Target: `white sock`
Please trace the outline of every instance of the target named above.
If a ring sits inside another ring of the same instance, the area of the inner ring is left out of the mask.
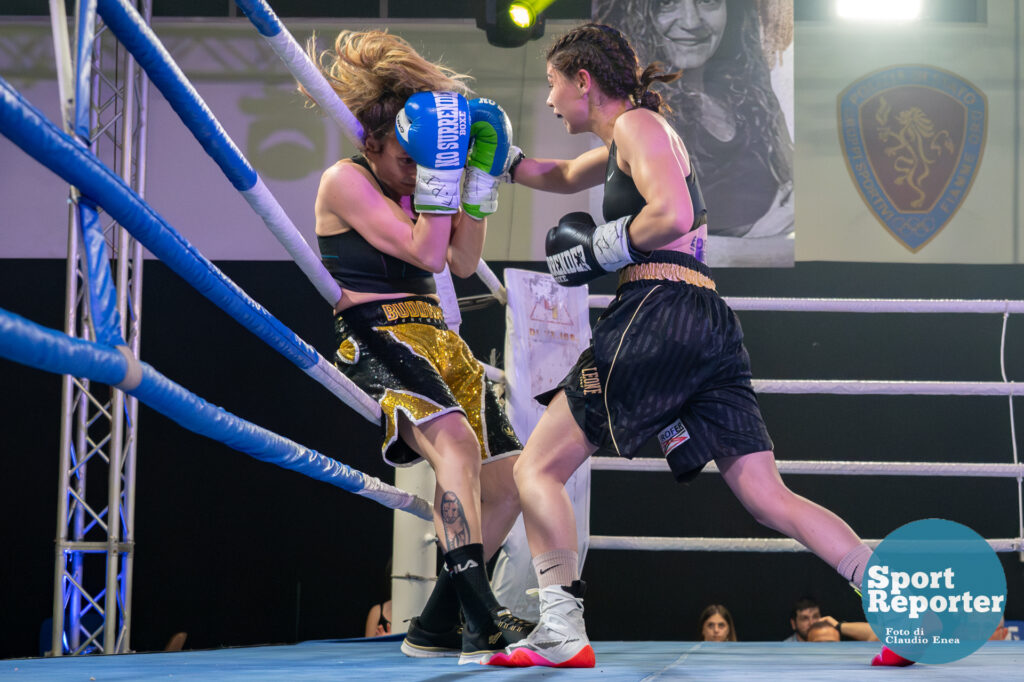
[[[532,561],[538,580],[539,587],[543,588],[554,585],[570,586],[574,581],[579,579],[578,555],[576,551],[559,549],[551,551],[534,557]]]

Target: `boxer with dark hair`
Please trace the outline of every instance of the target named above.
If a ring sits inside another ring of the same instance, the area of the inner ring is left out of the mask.
[[[511,181],[536,189],[569,194],[604,183],[603,223],[582,212],[565,215],[546,237],[549,271],[565,286],[580,285],[606,273],[618,272],[618,293],[593,328],[592,343],[558,387],[537,398],[549,405],[514,467],[527,535],[540,588],[540,622],[531,635],[489,659],[490,664],[516,666],[593,667],[596,660],[583,623],[584,584],[579,579],[575,519],[563,483],[598,449],[630,458],[647,439],[657,436],[676,479],[688,482],[712,459],[733,492],[758,521],[801,542],[857,586],[872,552],[839,516],[791,491],[783,482],[774,463],[773,447],[752,387],[749,360],[738,319],[719,294],[705,255],[708,217],[687,147],[664,118],[661,98],[652,86],[675,79],[655,63],[642,68],[632,46],[619,30],[600,24],[585,24],[558,38],[547,53],[548,103],[570,134],[593,132],[604,144],[571,160],[527,158],[518,153],[512,165]]]

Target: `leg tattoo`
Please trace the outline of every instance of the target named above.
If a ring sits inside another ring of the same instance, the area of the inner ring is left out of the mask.
[[[470,543],[471,539],[468,525],[463,507],[457,495],[451,491],[446,491],[441,498],[441,509],[440,514],[445,536],[446,549],[450,550]]]

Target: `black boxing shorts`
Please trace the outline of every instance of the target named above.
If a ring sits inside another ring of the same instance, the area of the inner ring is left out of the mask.
[[[676,480],[690,480],[712,459],[773,449],[752,385],[750,365],[739,320],[717,292],[708,267],[686,253],[656,250],[646,262],[621,269],[618,294],[594,326],[592,344],[556,388],[536,398],[546,405],[559,390],[564,390],[572,414],[588,440],[602,450],[631,459],[644,442],[656,435]]]
[[[336,347],[334,365],[381,406],[382,414],[382,456],[393,466],[410,466],[421,459],[398,435],[399,412],[415,425],[423,424],[442,415],[456,411],[464,414],[478,439],[484,462],[518,454],[521,447],[482,364],[474,357],[462,338],[447,328],[441,308],[429,297],[410,297],[362,304],[344,310],[335,317]]]

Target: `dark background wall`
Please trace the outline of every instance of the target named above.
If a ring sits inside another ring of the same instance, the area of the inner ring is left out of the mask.
[[[375,503],[242,455],[184,430],[147,408],[141,408],[137,484],[136,545],[132,643],[134,650],[161,650],[172,633],[186,630],[190,649],[359,636],[368,607],[386,597],[385,564],[391,550],[391,513]],[[173,380],[234,413],[388,481],[394,479],[376,454],[376,430],[156,262],[147,262],[144,274],[142,358]],[[725,603],[734,613],[740,639],[780,639],[787,635],[790,604],[803,594],[816,594],[825,612],[846,620],[863,619],[857,597],[828,566],[808,554],[702,553],[593,551],[587,559],[588,627],[594,639],[695,639],[697,614],[709,602]],[[771,378],[998,380],[1000,315],[862,315],[741,312],[756,377]],[[781,459],[952,461],[1012,461],[1007,398],[986,397],[849,397],[764,395],[761,402]],[[0,431],[3,564],[0,658],[39,655],[38,630],[51,611],[59,425],[59,377],[0,361]],[[806,476],[787,476],[789,486],[840,513],[863,537],[879,538],[908,521],[930,517],[955,519],[989,538],[1016,536],[1016,482],[1004,479]],[[791,269],[719,269],[715,275],[725,296],[989,298],[1024,299],[1024,266],[927,266],[805,262]],[[598,535],[773,536],[753,522],[713,473],[680,487],[666,474],[594,472],[591,531]],[[222,262],[223,271],[325,355],[331,348],[330,315],[297,268],[288,262]],[[64,262],[54,260],[4,260],[0,262],[0,306],[52,328],[62,328]],[[465,313],[463,333],[479,358],[503,346],[503,310],[495,307]],[[1024,618],[1024,569],[1015,554],[1001,556],[1008,576],[1008,618]],[[1010,317],[1006,354],[1009,379],[1024,376],[1024,331],[1020,317]],[[461,296],[483,291],[476,279],[459,283]],[[611,281],[600,281],[591,291],[610,293]],[[540,263],[515,265],[539,270]]]

